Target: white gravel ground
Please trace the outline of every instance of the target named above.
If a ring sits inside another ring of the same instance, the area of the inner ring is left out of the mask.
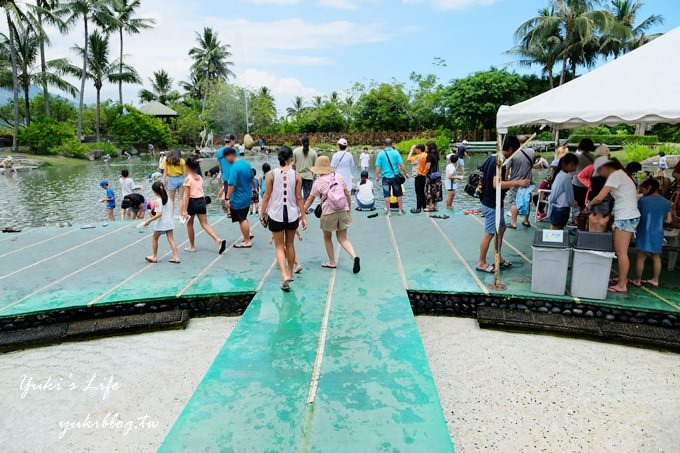
[[[677,451],[680,440],[680,355],[571,339],[480,330],[474,320],[420,317],[418,322],[457,451],[583,451],[602,452]],[[0,355],[0,450],[4,452],[155,452],[234,326],[236,318],[193,319],[186,330],[150,333],[58,345]],[[99,422],[100,426],[80,427],[72,423],[93,424]]]

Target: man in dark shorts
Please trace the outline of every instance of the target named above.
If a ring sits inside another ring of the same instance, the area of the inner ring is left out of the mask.
[[[228,180],[228,187],[225,200],[228,208],[230,209],[232,222],[239,223],[243,238],[242,242],[234,245],[235,248],[251,248],[252,246],[248,216],[250,208],[252,193],[256,185],[251,166],[246,160],[241,159],[237,159],[237,151],[232,147],[225,147],[224,154],[226,160],[230,165],[230,172]]]
[[[127,217],[134,219],[143,219],[145,215],[145,207],[146,209],[145,198],[140,194],[136,193],[132,193],[125,196],[122,201],[121,208],[124,214],[127,210]]]
[[[375,164],[376,177],[376,181],[382,184],[385,203],[385,215],[390,217],[390,199],[392,195],[397,196],[399,213],[401,215],[405,214],[403,207],[403,192],[401,184],[397,183],[396,179],[398,175],[403,175],[406,180],[408,177],[408,173],[399,152],[393,148],[393,141],[389,138],[385,140],[385,149],[378,153]]]

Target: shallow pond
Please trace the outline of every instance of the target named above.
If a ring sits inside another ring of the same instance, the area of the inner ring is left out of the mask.
[[[123,169],[128,168],[135,183],[142,186],[140,193],[146,197],[152,197],[148,175],[157,168],[157,160],[142,156],[129,159],[115,159],[108,163],[101,162],[85,163],[81,165],[62,167],[48,167],[30,172],[13,175],[0,175],[0,227],[33,227],[66,223],[86,223],[104,221],[106,217],[105,207],[98,201],[104,196],[104,192],[99,186],[99,181],[104,178],[108,179],[117,194],[117,205],[120,206],[120,187],[118,180]],[[261,164],[268,161],[273,168],[279,165],[275,155],[252,154],[245,157],[261,175]],[[455,208],[466,209],[477,207],[478,202],[464,193],[461,187],[457,194]],[[406,182],[405,205],[407,210],[415,205],[415,195],[413,189],[413,179]],[[481,163],[486,155],[477,155],[465,164],[467,172]],[[219,189],[219,184],[206,182],[206,194],[214,197]],[[200,163],[204,171],[217,164],[215,159],[205,159]],[[215,203],[209,206],[209,212],[215,214],[220,212],[219,206]],[[379,208],[384,207],[376,186],[377,203]],[[359,169],[355,168],[353,175],[358,179]],[[371,175],[373,176],[373,158],[371,164]],[[358,163],[358,155],[354,159]]]

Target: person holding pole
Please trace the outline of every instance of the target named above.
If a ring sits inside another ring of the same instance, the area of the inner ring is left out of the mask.
[[[483,187],[481,199],[482,209],[485,219],[484,233],[480,245],[480,253],[479,260],[476,266],[476,271],[492,274],[496,272],[496,265],[487,263],[487,253],[493,238],[496,242],[496,249],[499,254],[498,262],[501,269],[507,269],[511,267],[512,263],[504,259],[501,253],[503,237],[507,227],[504,219],[503,200],[507,190],[514,187],[529,187],[530,179],[522,179],[510,181],[501,180],[500,187],[502,191],[499,205],[496,196],[498,164],[496,154],[488,158],[482,166],[483,176]],[[508,135],[502,145],[502,155],[508,160],[521,146],[516,136]],[[497,225],[497,205],[500,206],[498,228]]]

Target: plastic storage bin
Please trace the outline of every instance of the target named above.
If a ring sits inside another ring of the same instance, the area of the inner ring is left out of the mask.
[[[579,232],[576,239],[572,272],[571,289],[571,295],[575,297],[603,300],[607,298],[612,262],[614,257],[612,233],[595,233]]]
[[[532,275],[532,283],[531,288],[532,292],[553,295],[564,295],[566,290],[566,284],[567,280],[571,249],[569,245],[569,235],[566,231],[537,230],[532,245],[533,256]]]

